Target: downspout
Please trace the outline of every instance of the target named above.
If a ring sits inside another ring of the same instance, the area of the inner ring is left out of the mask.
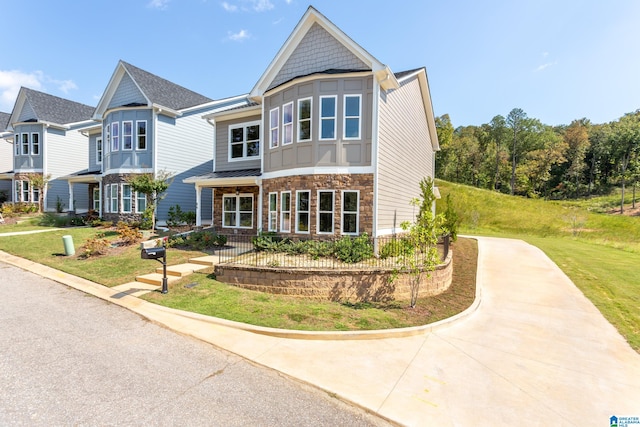
[[[372,159],[374,172],[373,183],[373,201],[372,224],[372,237],[374,238],[375,246],[374,250],[377,255],[378,252],[377,244],[378,230],[378,194],[379,164],[378,160],[379,156],[379,102],[381,94],[381,87],[376,78],[374,78],[372,114]]]
[[[47,129],[49,128],[49,124],[43,123],[42,134],[42,145],[41,149],[42,153],[42,168],[43,178],[47,176],[48,168],[48,137],[47,139],[48,134]],[[48,184],[43,189],[43,193],[45,193],[40,196],[43,197],[43,211],[47,213],[48,207]]]

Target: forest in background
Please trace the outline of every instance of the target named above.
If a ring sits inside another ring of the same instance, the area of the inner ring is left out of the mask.
[[[568,125],[550,126],[530,117],[521,108],[514,108],[507,116],[497,115],[488,124],[454,127],[448,114],[436,117],[436,126],[441,149],[437,154],[436,177],[445,180],[516,195],[554,199],[576,198],[608,194],[618,187],[622,190],[620,211],[624,210],[625,191],[632,190],[634,205],[637,182],[640,178],[640,109],[625,115],[613,122],[601,124],[593,124],[586,118],[575,120]]]

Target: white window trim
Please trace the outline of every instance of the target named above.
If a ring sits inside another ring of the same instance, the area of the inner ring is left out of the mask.
[[[260,120],[256,121],[240,123],[234,125],[230,125],[228,131],[228,161],[231,162],[243,161],[260,159],[262,150],[262,142],[260,137],[261,133],[260,128],[258,133],[259,137],[258,142],[258,155],[247,157],[247,133],[246,128],[253,126],[263,126]],[[232,158],[232,136],[232,129],[244,128],[243,135],[243,157]]]
[[[96,138],[96,164],[102,164],[102,159],[104,155],[104,151],[103,138],[100,136]]]
[[[319,189],[317,192],[317,203],[316,226],[316,234],[325,234],[330,235],[334,234],[335,230],[335,190]],[[331,231],[320,231],[320,219],[321,213],[329,213],[329,211],[320,211],[321,204],[321,200],[320,193],[332,193],[332,210],[330,211],[331,215]]]
[[[238,194],[223,194],[222,213],[222,228],[233,229],[252,229],[254,224],[254,205],[255,203],[254,194],[250,193],[242,193]],[[251,220],[251,226],[241,226],[240,215],[242,211],[240,209],[240,198],[251,197],[252,201]],[[225,223],[224,218],[226,211],[224,202],[225,198],[236,198],[236,208],[235,212],[236,216],[236,226],[226,226]]]
[[[342,190],[341,216],[341,235],[359,235],[359,227],[360,205],[360,197],[359,190]],[[356,232],[345,232],[344,230],[345,220],[344,222],[345,208],[345,193],[357,193],[357,210],[354,212],[349,210],[348,214],[354,214],[355,212],[356,217]]]
[[[134,125],[133,121],[129,120],[125,121],[122,121],[122,151],[132,151],[134,146],[134,132],[133,125]],[[125,143],[127,136],[130,138],[130,148],[126,148]],[[125,133],[126,125],[129,124],[130,126],[130,132],[128,135]]]
[[[136,204],[135,212],[140,214],[145,212],[146,208],[146,194],[142,193],[136,191],[135,193],[134,191],[135,197],[135,202],[136,200],[135,206]],[[145,202],[145,209],[140,210],[140,205],[139,200],[144,198]]]
[[[311,226],[311,194],[310,190],[297,190],[296,193],[295,208],[296,213],[295,218],[295,232],[298,234],[310,234]],[[298,201],[299,194],[303,193],[307,193],[309,200],[309,205],[308,210],[304,211],[299,210]],[[299,213],[308,213],[308,231],[303,231],[299,230]]]
[[[268,198],[268,224],[267,228],[269,232],[278,232],[278,192],[270,192]],[[275,209],[273,212],[271,209],[271,199],[273,195],[275,198]],[[272,215],[274,220],[275,227],[272,227]]]
[[[130,184],[129,184],[124,183],[120,184],[120,200],[121,212],[124,213],[132,213],[133,191]],[[125,187],[129,187],[129,195],[126,199],[125,197],[125,193],[124,191]],[[125,208],[125,200],[129,200],[129,208],[127,211]]]
[[[20,147],[21,141],[19,132],[14,135],[14,138],[15,156],[19,156],[20,154]]]
[[[147,121],[145,120],[137,120],[135,123],[135,132],[136,150],[141,151],[146,151],[148,146],[148,134]],[[144,123],[145,125],[145,133],[142,135],[138,134],[139,128],[139,123]],[[140,136],[144,136],[145,146],[144,148],[140,148]]]
[[[114,122],[110,123],[111,132],[110,136],[111,142],[111,152],[115,152],[120,150],[120,123],[118,122]],[[113,130],[117,128],[117,135],[114,135]]]
[[[41,135],[37,132],[33,132],[32,134],[31,132],[30,149],[31,155],[40,155],[41,151],[40,140],[39,136]],[[34,153],[34,147],[37,146],[38,148],[38,153]],[[36,140],[37,138],[37,142],[36,144]]]
[[[110,184],[109,197],[109,212],[112,213],[117,213],[119,212],[118,207],[118,196],[119,198],[118,189],[118,184]],[[116,202],[116,206],[114,210],[113,208],[113,204],[114,200]],[[114,198],[114,196],[113,192],[114,188],[116,193]]]
[[[319,108],[320,112],[319,113],[318,139],[322,141],[335,141],[337,137],[337,95],[329,95],[327,96],[320,96]],[[333,99],[334,103],[334,116],[330,116],[324,117],[322,115],[322,103],[323,99],[329,99]],[[330,138],[323,138],[322,135],[323,124],[323,120],[329,120],[332,119],[334,124],[334,137]]]
[[[282,145],[288,145],[293,143],[294,139],[293,127],[293,123],[295,122],[293,102],[289,102],[282,106],[283,110],[282,117]],[[285,124],[285,108],[290,105],[291,111],[291,122]],[[291,130],[291,141],[287,142],[286,139],[286,130],[289,126]]]
[[[362,94],[345,94],[343,98],[343,140],[360,140],[362,135]],[[347,98],[358,98],[359,106],[359,115],[357,116],[347,116],[346,112],[347,108]],[[357,117],[358,121],[358,137],[346,137],[347,128],[346,123],[348,119],[352,119],[356,118]]]
[[[297,142],[308,142],[312,140],[312,128],[313,106],[313,97],[303,98],[298,100],[297,104],[298,108],[297,132],[296,134]],[[300,139],[301,122],[308,121],[309,123],[309,138],[305,139]],[[305,101],[309,101],[309,119],[301,119],[300,113],[301,109],[301,103]]]
[[[100,212],[101,199],[100,198],[100,190],[97,186],[93,188],[92,199],[92,209],[97,212]],[[97,202],[97,206],[96,208],[96,204]],[[97,199],[96,197],[97,194]]]
[[[269,144],[270,148],[278,148],[280,140],[279,124],[280,119],[279,106],[270,110],[269,117]],[[272,116],[275,111],[276,115],[275,119],[276,123],[275,127],[271,126],[273,125],[272,120]],[[274,144],[273,131],[276,130],[276,139]]]
[[[291,191],[284,191],[280,193],[280,231],[284,233],[291,233],[291,210],[292,204],[291,195],[292,195]],[[285,195],[289,195],[289,203],[288,210],[284,210],[284,206],[283,199]],[[285,212],[289,214],[288,228],[286,230],[284,227],[285,222],[284,217]]]
[[[29,155],[30,149],[30,138],[29,133],[21,133],[21,155]],[[26,141],[26,145],[24,139],[25,135],[27,139]],[[25,148],[25,146],[26,147],[26,151]]]

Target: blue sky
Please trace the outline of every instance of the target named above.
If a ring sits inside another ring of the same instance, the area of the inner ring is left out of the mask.
[[[522,108],[528,115],[550,125],[567,124],[584,116],[596,124],[611,121],[640,107],[640,1],[634,0],[519,0],[457,1],[401,0],[393,2],[374,0],[317,0],[312,3],[295,0],[93,0],[85,2],[74,0],[0,0],[0,14],[7,24],[3,36],[3,54],[0,63],[0,111],[11,112],[20,85],[91,105],[96,105],[120,58],[148,71],[216,100],[249,92],[311,3],[346,34],[395,72],[426,66],[436,115],[449,114],[455,126],[487,123],[497,114],[507,115],[512,108]]]

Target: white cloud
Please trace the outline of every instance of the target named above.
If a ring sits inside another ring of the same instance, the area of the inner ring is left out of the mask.
[[[154,8],[160,10],[166,10],[170,1],[171,0],[150,0],[148,4],[147,3],[147,7],[152,8]]]
[[[274,7],[273,2],[272,4],[270,0],[251,0],[251,2],[253,6],[253,10],[258,11],[256,12],[261,12],[273,9]]]
[[[544,70],[552,66],[557,64],[557,62],[548,62],[550,63],[546,63],[539,66],[533,71],[535,72],[539,72]]]
[[[7,112],[11,111],[15,102],[18,93],[21,86],[23,86],[38,90],[42,88],[42,83],[44,79],[44,75],[41,71],[37,71],[30,73],[26,73],[16,70],[0,70],[0,110]]]
[[[222,5],[223,9],[229,12],[234,12],[238,10],[238,7],[235,5],[230,4],[226,2],[223,2]]]
[[[228,35],[228,39],[234,41],[242,41],[251,37],[250,33],[246,30],[243,29],[236,33],[233,33],[229,32]]]
[[[47,79],[47,81],[49,81],[57,86],[59,90],[66,94],[71,90],[74,89],[78,89],[77,85],[71,80],[61,80]]]

